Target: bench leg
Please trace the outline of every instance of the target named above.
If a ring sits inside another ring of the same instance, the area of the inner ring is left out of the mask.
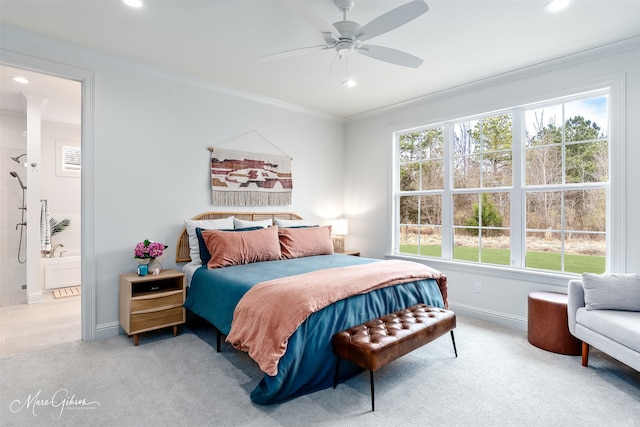
[[[371,394],[372,412],[376,411],[375,410],[375,403],[374,384],[374,371],[371,370],[370,373],[370,378]]]
[[[333,389],[335,389],[337,387],[339,371],[340,367],[341,358],[339,356],[337,359],[335,372],[333,385]]]
[[[455,356],[458,357],[457,350],[455,342],[454,333],[452,329],[450,332],[452,340]]]
[[[221,352],[221,340],[222,334],[216,327],[216,352],[219,353]]]

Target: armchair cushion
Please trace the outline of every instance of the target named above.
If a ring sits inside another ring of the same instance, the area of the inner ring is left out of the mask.
[[[582,282],[583,280],[585,306],[587,310],[611,310],[634,311],[640,311],[640,277],[637,273],[631,274],[620,274],[606,273],[601,275],[588,273],[583,273]]]

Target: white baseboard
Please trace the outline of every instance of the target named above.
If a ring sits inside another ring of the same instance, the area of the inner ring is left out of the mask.
[[[95,335],[95,339],[101,339],[108,338],[119,335],[119,322],[112,322],[96,325]]]
[[[449,302],[449,308],[458,314],[483,320],[506,326],[513,329],[525,331],[527,330],[527,319],[528,318],[490,310],[453,302]]]
[[[27,302],[28,304],[41,303],[43,302],[43,295],[41,291],[36,291],[38,292],[32,292],[27,294]]]

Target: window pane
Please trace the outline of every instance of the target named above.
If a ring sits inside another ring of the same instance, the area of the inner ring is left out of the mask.
[[[512,155],[511,150],[507,152],[496,152],[484,154],[484,158],[482,172],[482,187],[512,186]]]
[[[480,258],[482,263],[486,263],[502,265],[510,265],[510,234],[508,230],[496,229],[483,230],[481,242]],[[484,232],[489,231],[489,233]]]
[[[542,108],[528,110],[525,112],[526,130],[526,147],[543,146],[553,144],[562,144],[562,126],[563,122],[562,109],[562,105],[555,105]]]
[[[473,188],[503,186],[512,186],[512,118],[510,114],[484,118],[479,120],[454,124],[454,188]]]
[[[565,240],[565,271],[569,272],[578,273],[588,272],[600,274],[604,272],[606,267],[606,234],[584,233],[570,233]]]
[[[485,263],[510,265],[510,238],[509,225],[510,195],[507,191],[498,193],[464,194],[454,194],[454,222],[456,227],[454,235],[454,258],[469,261],[479,261]]]
[[[569,102],[565,104],[565,115],[566,119],[565,128],[565,142],[585,141],[608,137],[608,96],[603,96],[595,97]]]
[[[606,194],[605,190],[597,189],[599,190],[584,190],[566,191],[564,195],[565,222],[567,231],[581,231],[602,232],[606,232]]]
[[[490,227],[499,227],[510,228],[511,193],[507,192],[497,192],[495,193],[486,193],[482,195],[487,199],[483,201],[483,226]]]
[[[432,195],[428,196],[402,196],[401,198],[400,253],[416,254],[441,257],[441,223],[442,197],[439,195]]]
[[[454,158],[454,184],[455,188],[480,188],[480,164],[481,156],[463,156]]]
[[[538,230],[560,230],[561,226],[561,210],[562,196],[561,192],[526,192],[526,228]]]
[[[541,185],[558,184],[562,182],[562,151],[560,146],[544,146],[542,147],[528,148],[526,151],[526,185]]]
[[[479,204],[479,194],[453,194],[453,203],[454,225],[459,226],[470,225],[469,222],[475,220],[476,227],[478,224],[478,212],[474,212],[474,205]]]
[[[477,229],[469,228],[456,228],[454,231],[454,254],[453,258],[458,260],[478,262],[480,258],[480,250],[479,237],[477,234]]]
[[[419,225],[441,225],[442,207],[442,199],[440,195],[431,195],[429,196],[420,196],[420,216]]]
[[[512,146],[512,119],[510,114],[495,116],[486,118],[477,123],[474,130],[476,139],[482,140],[483,151],[488,153],[511,150]]]
[[[401,224],[405,224],[418,225],[419,200],[419,196],[400,196],[400,205],[399,218]]]
[[[444,187],[443,160],[430,160],[432,161],[427,161],[422,164],[422,185],[421,189],[424,190],[443,189]]]
[[[469,122],[465,122],[454,124],[454,156],[464,156],[474,154],[480,152],[480,141],[473,138],[472,129],[477,125],[478,121],[473,121]]]
[[[441,233],[441,227],[427,226],[422,226],[420,229],[420,237],[418,254],[428,256],[441,257],[442,253],[441,242],[442,242]]]
[[[399,158],[401,163],[408,162],[412,162],[421,160],[424,158],[421,149],[421,137],[420,133],[413,133],[405,134],[401,135],[399,139]]]
[[[424,142],[425,148],[425,159],[435,159],[444,157],[444,132],[443,128],[436,128],[423,131],[422,136]]]
[[[572,183],[595,182],[606,182],[608,179],[608,145],[606,141],[594,141],[567,145],[565,150],[566,166],[566,183]]]
[[[420,184],[420,163],[416,162],[412,162],[410,163],[405,163],[400,165],[400,191],[414,191],[419,190]]]
[[[525,263],[527,268],[532,268],[556,271],[562,271],[561,247],[561,234],[556,232],[526,232],[526,256]]]
[[[399,249],[400,253],[417,254],[418,250],[418,246],[417,244],[419,236],[418,227],[413,225],[400,225],[400,234]]]
[[[478,231],[480,227],[509,227],[510,223],[510,194],[506,192],[499,192],[496,193],[455,194],[453,197],[454,205],[454,226],[461,226],[472,227]]]

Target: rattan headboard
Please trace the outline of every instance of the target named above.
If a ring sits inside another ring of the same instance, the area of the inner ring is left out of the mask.
[[[232,216],[242,220],[248,220],[253,221],[277,218],[287,220],[292,220],[303,219],[298,215],[293,213],[281,212],[205,212],[194,217],[191,219],[198,220],[217,219],[226,218]],[[191,262],[190,251],[188,236],[185,228],[183,228],[178,240],[176,248],[176,263]]]

